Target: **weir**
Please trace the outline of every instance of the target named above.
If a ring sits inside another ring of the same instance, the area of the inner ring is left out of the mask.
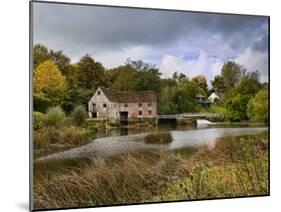
[[[207,120],[209,118],[217,117],[218,115],[219,114],[211,113],[183,113],[181,114],[177,114],[161,115],[157,115],[156,118],[156,123],[174,122],[181,125],[182,124],[190,124],[188,123],[198,124],[198,122],[196,121],[200,120],[199,123],[200,124],[204,124],[206,125],[211,124],[213,123]],[[204,120],[206,121],[203,121]]]

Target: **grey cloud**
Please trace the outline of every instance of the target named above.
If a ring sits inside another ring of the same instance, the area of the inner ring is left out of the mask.
[[[151,10],[119,8],[105,7],[91,7],[76,5],[77,6],[57,4],[34,3],[34,36],[35,42],[41,42],[53,48],[62,49],[73,56],[79,52],[94,51],[104,51],[113,50],[115,51],[124,47],[129,47],[134,45],[151,46],[158,48],[171,45],[178,40],[199,37],[207,38],[211,35],[215,34],[219,35],[222,43],[226,43],[234,49],[240,50],[247,47],[255,34],[262,25],[267,23],[267,19],[264,17],[227,15],[203,13],[178,12]],[[259,49],[263,49],[266,41],[262,40],[252,45]]]
[[[268,51],[268,34],[266,33],[264,34],[263,34],[261,38],[253,43],[252,47],[254,50],[261,51]]]

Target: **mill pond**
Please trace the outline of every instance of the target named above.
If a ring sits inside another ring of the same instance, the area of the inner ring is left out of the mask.
[[[189,126],[167,125],[149,128],[117,128],[99,131],[99,133],[95,133],[95,137],[87,144],[67,150],[49,154],[36,158],[34,163],[35,169],[35,177],[46,176],[55,171],[62,171],[71,168],[79,167],[86,164],[93,159],[107,158],[126,153],[133,153],[140,152],[141,154],[145,154],[147,150],[158,150],[160,149],[172,151],[183,150],[188,150],[202,146],[205,146],[211,149],[213,148],[218,140],[222,138],[233,138],[241,136],[256,135],[266,132],[268,132],[268,127],[263,124],[251,124],[233,123],[231,124],[222,124],[205,127]],[[173,140],[167,144],[149,144],[144,141],[145,136],[155,130],[159,131],[170,132]]]

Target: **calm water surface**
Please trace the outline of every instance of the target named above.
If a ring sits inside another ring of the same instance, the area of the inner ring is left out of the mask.
[[[194,126],[181,127],[171,126],[162,126],[159,130],[170,131],[173,139],[171,143],[159,145],[157,144],[148,144],[144,143],[144,138],[147,133],[156,130],[152,128],[142,129],[122,129],[100,132],[96,135],[100,138],[93,139],[90,143],[83,146],[75,148],[69,150],[48,155],[35,160],[34,167],[34,174],[35,180],[39,180],[43,177],[47,177],[58,172],[71,168],[80,167],[88,163],[94,158],[103,158],[117,155],[122,153],[139,151],[147,149],[157,149],[161,148],[173,150],[186,147],[191,147],[203,145],[209,145],[210,147],[214,146],[217,139],[228,136],[234,137],[236,136],[251,135],[267,131],[269,128],[262,126],[251,126],[238,124],[228,125],[215,126],[201,129]]]
[[[120,136],[121,135],[106,137],[98,138],[87,144],[80,147],[78,147],[65,151],[51,154],[47,156],[42,157],[36,160],[37,161],[53,160],[54,159],[69,159],[91,157],[96,157],[96,158],[113,156],[118,154],[123,153],[134,151],[138,151],[146,149],[161,148],[172,149],[170,150],[186,147],[192,147],[196,146],[205,145],[214,146],[217,139],[228,136],[232,137],[239,136],[255,134],[263,132],[267,130],[267,127],[215,127],[203,129],[196,128],[170,130],[173,139],[170,144],[148,144],[144,143],[144,138],[147,133],[148,132],[132,134]]]

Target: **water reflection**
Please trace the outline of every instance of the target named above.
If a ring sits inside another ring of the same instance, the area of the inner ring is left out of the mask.
[[[214,146],[215,142],[219,138],[230,136],[232,137],[246,135],[250,135],[260,133],[267,130],[267,128],[262,127],[264,128],[213,128],[203,129],[184,131],[172,131],[173,142],[169,144],[169,149],[175,149],[185,147],[190,147],[203,145]]]
[[[116,155],[122,153],[134,151],[138,151],[146,149],[161,148],[176,149],[184,147],[190,147],[204,145],[214,146],[217,139],[228,136],[238,136],[255,134],[260,133],[268,129],[265,127],[260,127],[256,128],[250,127],[245,128],[210,128],[206,129],[172,130],[170,131],[172,135],[173,140],[170,144],[166,145],[148,144],[144,143],[144,138],[147,133],[142,133],[130,135],[126,135],[130,132],[128,129],[122,132],[126,136],[117,136],[107,137],[95,139],[90,143],[86,145],[68,150],[63,152],[56,153],[37,159],[39,161],[54,159],[71,159],[75,158],[96,157],[107,157]]]
[[[131,126],[116,128],[93,130],[93,135],[94,135],[93,139],[97,138],[112,137],[119,136],[132,135],[137,134],[146,133],[157,130],[164,131],[178,131],[197,130],[201,129],[220,128],[237,128],[266,127],[268,127],[263,124],[259,123],[228,123],[222,122],[224,123],[217,123],[214,125],[205,126],[201,127],[197,127],[196,124],[183,125],[179,125],[168,123],[162,123],[156,127],[131,127]]]

